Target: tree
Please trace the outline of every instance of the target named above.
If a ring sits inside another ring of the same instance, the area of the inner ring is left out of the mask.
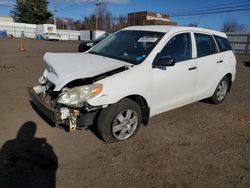
[[[93,14],[89,16],[84,18],[83,25],[83,29],[86,30],[95,30],[96,28],[96,16]]]
[[[238,23],[237,20],[231,20],[229,19],[225,21],[221,30],[224,32],[241,32],[246,31],[245,25],[241,24]]]
[[[127,27],[127,17],[125,16],[120,15],[116,20],[118,21],[118,22],[114,24],[113,30],[116,31],[124,28]]]
[[[74,21],[73,25],[73,29],[78,30],[82,30],[83,28],[81,20],[78,20]]]
[[[105,3],[99,3],[98,10],[98,29],[99,29],[107,31],[111,31],[112,29],[112,14],[108,9],[108,8]]]
[[[52,15],[50,11],[48,11],[48,1],[46,0],[16,0],[16,2],[12,11],[11,10],[11,14],[16,22],[26,23],[37,24],[43,24],[47,22]]]

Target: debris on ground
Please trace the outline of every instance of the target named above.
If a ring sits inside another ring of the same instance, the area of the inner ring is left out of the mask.
[[[13,71],[17,68],[14,66],[8,66],[4,64],[0,64],[0,71],[5,71],[5,70],[9,71]]]
[[[238,120],[242,123],[245,122],[245,118],[243,116],[239,116]]]

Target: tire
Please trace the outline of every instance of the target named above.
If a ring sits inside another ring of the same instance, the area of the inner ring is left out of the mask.
[[[138,131],[140,127],[142,120],[142,113],[140,108],[137,104],[137,103],[129,99],[125,98],[118,102],[109,106],[101,111],[97,121],[97,130],[100,135],[105,142],[108,143],[116,142],[125,140],[130,138],[134,136]]]
[[[229,89],[229,81],[227,77],[224,77],[219,83],[213,95],[210,99],[213,104],[219,104],[223,102]]]

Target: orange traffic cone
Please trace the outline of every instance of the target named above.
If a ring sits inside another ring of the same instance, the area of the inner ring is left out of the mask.
[[[23,40],[21,38],[20,43],[20,49],[18,50],[22,51],[25,51]]]

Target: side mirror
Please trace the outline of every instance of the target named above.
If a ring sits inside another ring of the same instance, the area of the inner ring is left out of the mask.
[[[175,59],[171,57],[167,56],[162,56],[164,57],[157,58],[153,63],[153,68],[160,68],[170,66],[174,66],[175,64]]]

